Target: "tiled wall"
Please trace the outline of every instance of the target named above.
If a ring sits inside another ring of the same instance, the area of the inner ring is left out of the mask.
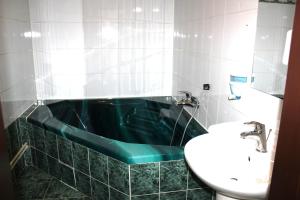
[[[90,196],[94,199],[112,200],[129,199],[170,200],[211,200],[213,196],[213,191],[196,178],[189,170],[184,160],[179,160],[130,165],[119,161],[73,142],[62,137],[33,125],[27,123],[24,117],[21,117],[17,124],[20,129],[19,134],[27,136],[26,140],[31,146],[31,152],[32,157],[25,157],[25,161],[26,165],[33,165],[43,170],[70,186]]]
[[[281,107],[282,101],[276,98],[258,91],[249,88],[244,91],[241,100],[233,101],[229,101],[228,97],[230,93],[229,86],[229,82],[230,74],[244,74],[250,76],[252,71],[253,56],[256,30],[256,25],[258,4],[258,0],[216,0],[212,1],[196,0],[187,1],[175,0],[175,21],[174,28],[175,32],[174,47],[174,58],[173,95],[176,95],[178,90],[187,90],[192,91],[194,95],[200,98],[200,108],[197,118],[200,123],[206,128],[213,124],[229,121],[242,120],[240,121],[255,120],[267,124],[273,128],[272,135],[275,141],[277,128],[280,117]],[[205,92],[202,88],[203,83],[211,83],[211,89]],[[271,150],[273,145],[273,140],[269,139],[270,144]]]
[[[127,96],[150,96],[171,95],[172,85],[173,37],[173,0],[43,0],[30,0],[30,12],[32,29],[34,33],[33,44],[38,99],[114,97]]]
[[[0,98],[1,98],[4,121],[6,127],[10,124],[31,105],[32,105],[36,98],[35,84],[34,79],[34,70],[32,54],[32,41],[30,36],[31,34],[28,0],[0,0]]]
[[[257,31],[255,46],[254,62],[254,66],[253,70],[255,77],[254,87],[262,91],[272,94],[284,94],[287,70],[287,64],[283,64],[283,58],[285,47],[287,32],[292,29],[294,20],[295,9],[295,5],[293,4],[268,3],[260,2],[259,5]]]

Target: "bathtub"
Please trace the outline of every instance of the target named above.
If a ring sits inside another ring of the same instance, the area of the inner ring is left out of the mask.
[[[179,160],[184,158],[183,148],[185,143],[194,137],[208,132],[202,126],[193,119],[188,126],[181,147],[180,145],[183,135],[184,130],[191,116],[180,106],[175,105],[173,97],[152,97],[150,98],[134,98],[112,99],[71,100],[45,101],[40,105],[27,117],[27,121],[35,126],[42,128],[45,131],[50,131],[60,136],[113,158],[128,164],[136,164],[165,161],[174,160]]]

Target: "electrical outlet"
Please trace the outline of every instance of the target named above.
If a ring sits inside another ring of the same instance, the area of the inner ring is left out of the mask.
[[[203,90],[210,90],[210,84],[203,84]]]

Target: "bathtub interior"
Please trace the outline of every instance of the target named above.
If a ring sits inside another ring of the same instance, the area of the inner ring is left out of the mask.
[[[158,98],[138,98],[116,99],[75,100],[45,101],[45,105],[38,107],[28,118],[29,122],[93,149],[110,156],[130,164],[135,163],[153,162],[165,160],[174,160],[183,159],[183,145],[192,138],[207,132],[203,127],[194,120],[188,125],[182,147],[180,144],[184,130],[191,116],[185,111],[181,113],[181,107],[175,105],[172,97],[160,97]]]

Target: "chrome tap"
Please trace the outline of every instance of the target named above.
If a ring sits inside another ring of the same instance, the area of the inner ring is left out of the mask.
[[[199,102],[197,98],[193,96],[192,97],[192,93],[187,91],[179,91],[179,93],[181,93],[185,94],[185,97],[178,101],[176,101],[176,104],[179,105],[185,105],[193,107],[197,107],[199,106]]]
[[[256,150],[263,153],[267,152],[267,140],[266,136],[265,125],[255,121],[250,121],[252,122],[246,122],[243,124],[254,125],[254,130],[252,131],[247,132],[243,132],[240,134],[241,138],[245,139],[246,137],[251,136],[257,136],[259,138],[258,143]]]

